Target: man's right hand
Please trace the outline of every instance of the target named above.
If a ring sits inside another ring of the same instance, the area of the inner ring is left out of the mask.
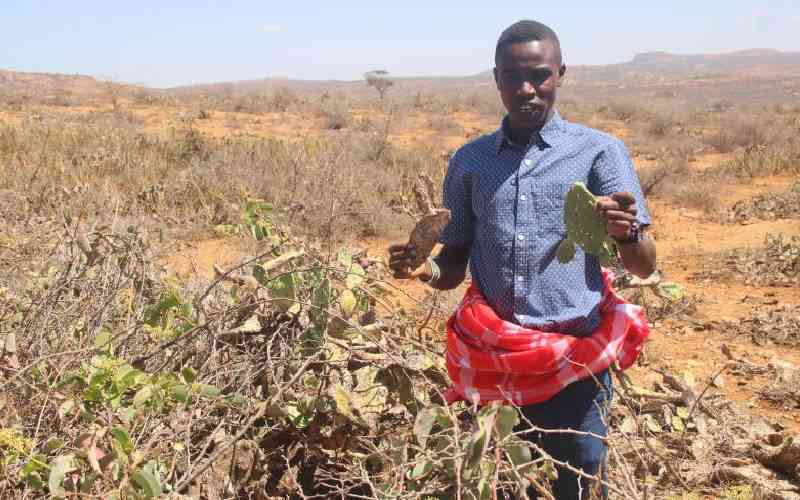
[[[393,277],[397,279],[412,279],[419,278],[426,282],[431,277],[427,266],[423,265],[416,269],[411,269],[412,262],[416,257],[416,249],[413,245],[402,243],[404,244],[393,244],[388,248],[389,258],[389,267],[393,273]]]

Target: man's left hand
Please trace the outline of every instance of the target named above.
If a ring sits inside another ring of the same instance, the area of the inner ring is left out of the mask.
[[[595,209],[600,216],[605,220],[608,234],[623,241],[629,237],[632,225],[636,220],[637,210],[635,197],[630,192],[617,192],[607,196],[598,197],[595,205]]]

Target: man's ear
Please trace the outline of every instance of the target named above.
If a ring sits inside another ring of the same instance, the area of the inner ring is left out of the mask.
[[[493,70],[493,74],[497,89],[499,90],[499,84],[498,71],[497,67],[494,67]]]
[[[559,72],[557,86],[561,86],[567,69],[566,65],[562,63],[559,69]]]

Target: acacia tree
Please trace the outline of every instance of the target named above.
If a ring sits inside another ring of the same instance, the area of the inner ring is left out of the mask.
[[[389,77],[389,73],[385,70],[375,70],[363,74],[367,85],[375,88],[379,93],[381,101],[383,100],[385,93],[394,83]]]

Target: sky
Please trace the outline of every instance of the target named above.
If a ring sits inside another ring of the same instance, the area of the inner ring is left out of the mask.
[[[651,5],[645,0],[596,1],[562,0],[547,2],[503,0],[484,1],[380,0],[365,1],[147,0],[127,1],[101,0],[0,0],[0,69],[90,75],[115,81],[159,87],[273,77],[356,80],[369,70],[384,69],[397,76],[471,75],[491,68],[494,45],[501,30],[519,19],[535,19],[550,25],[559,35],[567,64],[604,64],[628,61],[639,52],[664,51],[683,54],[714,53],[754,48],[800,51],[800,0],[670,0]]]

